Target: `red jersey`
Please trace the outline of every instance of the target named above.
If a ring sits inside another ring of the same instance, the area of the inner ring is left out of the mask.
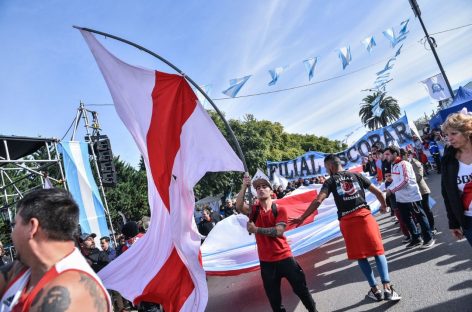
[[[73,252],[55,264],[51,269],[46,272],[35,287],[28,293],[26,291],[31,275],[31,269],[26,268],[10,282],[1,299],[0,304],[0,311],[5,312],[24,312],[29,311],[36,296],[42,289],[44,287],[62,273],[69,271],[77,271],[88,276],[93,279],[100,290],[106,299],[108,304],[107,311],[113,311],[111,300],[107,291],[99,278],[88,264],[85,259],[76,247]]]
[[[259,260],[266,262],[272,262],[282,260],[292,256],[291,248],[290,247],[285,236],[279,237],[272,237],[260,234],[255,234],[256,242],[257,243]],[[277,207],[277,217],[275,218],[270,206],[266,211],[259,205],[259,213],[254,225],[264,228],[274,227],[278,224],[282,224],[287,225],[287,213],[285,208],[281,207]],[[250,220],[253,220],[253,216],[256,210],[257,205],[253,205],[250,216]]]

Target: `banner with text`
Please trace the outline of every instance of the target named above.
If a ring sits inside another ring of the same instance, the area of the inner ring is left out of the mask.
[[[354,144],[347,149],[336,154],[341,160],[345,169],[361,165],[363,157],[367,157],[374,143],[382,149],[390,145],[396,145],[401,147],[405,147],[413,143],[412,135],[418,133],[413,123],[409,122],[407,116],[405,115],[392,124],[388,126],[367,133]],[[289,179],[304,178],[327,174],[323,160],[327,154],[322,152],[310,151],[295,159],[277,162],[267,161],[267,174],[272,181],[276,173]]]

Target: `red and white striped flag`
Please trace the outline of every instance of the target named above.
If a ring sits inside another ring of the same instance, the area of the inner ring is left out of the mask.
[[[132,66],[123,62],[107,51],[90,32],[81,31],[94,56],[110,90],[118,115],[131,133],[144,158],[147,172],[149,202],[151,210],[151,222],[147,233],[128,250],[98,273],[107,288],[117,290],[126,298],[135,302],[145,301],[159,303],[163,305],[166,312],[177,311],[204,311],[208,298],[208,291],[204,271],[199,260],[200,238],[193,218],[194,200],[193,187],[207,171],[243,171],[243,165],[206,112],[183,76],[164,73]]]

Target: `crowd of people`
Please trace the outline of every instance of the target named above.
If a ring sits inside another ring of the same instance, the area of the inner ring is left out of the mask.
[[[264,177],[252,181],[248,175],[244,176],[241,189],[235,200],[227,199],[217,212],[207,207],[203,209],[198,228],[204,239],[218,222],[236,213],[248,215],[247,231],[255,236],[261,272],[262,283],[272,311],[285,311],[281,294],[281,279],[286,278],[308,311],[317,311],[316,304],[307,287],[305,274],[293,255],[284,233],[288,223],[302,224],[307,217],[314,213],[328,196],[333,195],[348,258],[357,262],[369,285],[366,297],[375,300],[399,301],[402,297],[392,285],[380,229],[365,199],[366,189],[376,196],[382,213],[387,213],[389,206],[404,236],[403,242],[407,249],[418,248],[428,249],[435,246],[437,232],[434,217],[429,203],[430,189],[423,177],[428,173],[421,156],[426,145],[422,143],[409,149],[401,149],[394,145],[384,148],[375,144],[363,162],[364,174],[345,171],[340,160],[336,155],[328,155],[323,162],[329,175],[293,181],[285,188],[273,185]],[[71,195],[65,190],[55,188],[31,191],[18,202],[12,235],[16,256],[14,260],[6,256],[4,247],[0,242],[1,273],[0,278],[0,311],[27,311],[31,309],[50,311],[64,311],[68,309],[111,311],[126,311],[133,307],[117,291],[106,290],[96,273],[122,254],[144,235],[149,225],[149,218],[145,217],[138,222],[131,221],[124,224],[119,235],[113,238],[106,236],[100,238],[100,249],[95,245],[97,236],[93,233],[78,233],[79,210]],[[423,137],[432,156],[434,167],[441,175],[441,187],[451,234],[458,239],[466,238],[472,247],[472,114],[456,113],[448,117],[442,128],[447,140],[440,131],[435,130]],[[315,183],[322,185],[318,195],[300,216],[288,220],[286,208],[277,206],[275,199],[286,196],[299,187]],[[256,191],[255,201],[250,206],[245,199],[246,189],[252,185]],[[142,302],[138,309],[144,311],[160,311],[158,304]],[[374,257],[382,288],[378,286],[373,268],[367,259]],[[436,160],[434,145],[444,144],[444,153],[440,147],[437,152],[441,157]],[[115,248],[112,240],[118,241]]]

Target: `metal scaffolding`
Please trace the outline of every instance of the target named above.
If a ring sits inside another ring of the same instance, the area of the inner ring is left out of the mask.
[[[46,185],[55,186],[59,185],[67,189],[63,168],[57,146],[59,140],[55,138],[48,138],[12,136],[0,136],[0,212],[3,219],[7,221],[11,222],[16,212],[15,205],[18,200],[22,198],[24,194],[34,189],[43,187]]]

